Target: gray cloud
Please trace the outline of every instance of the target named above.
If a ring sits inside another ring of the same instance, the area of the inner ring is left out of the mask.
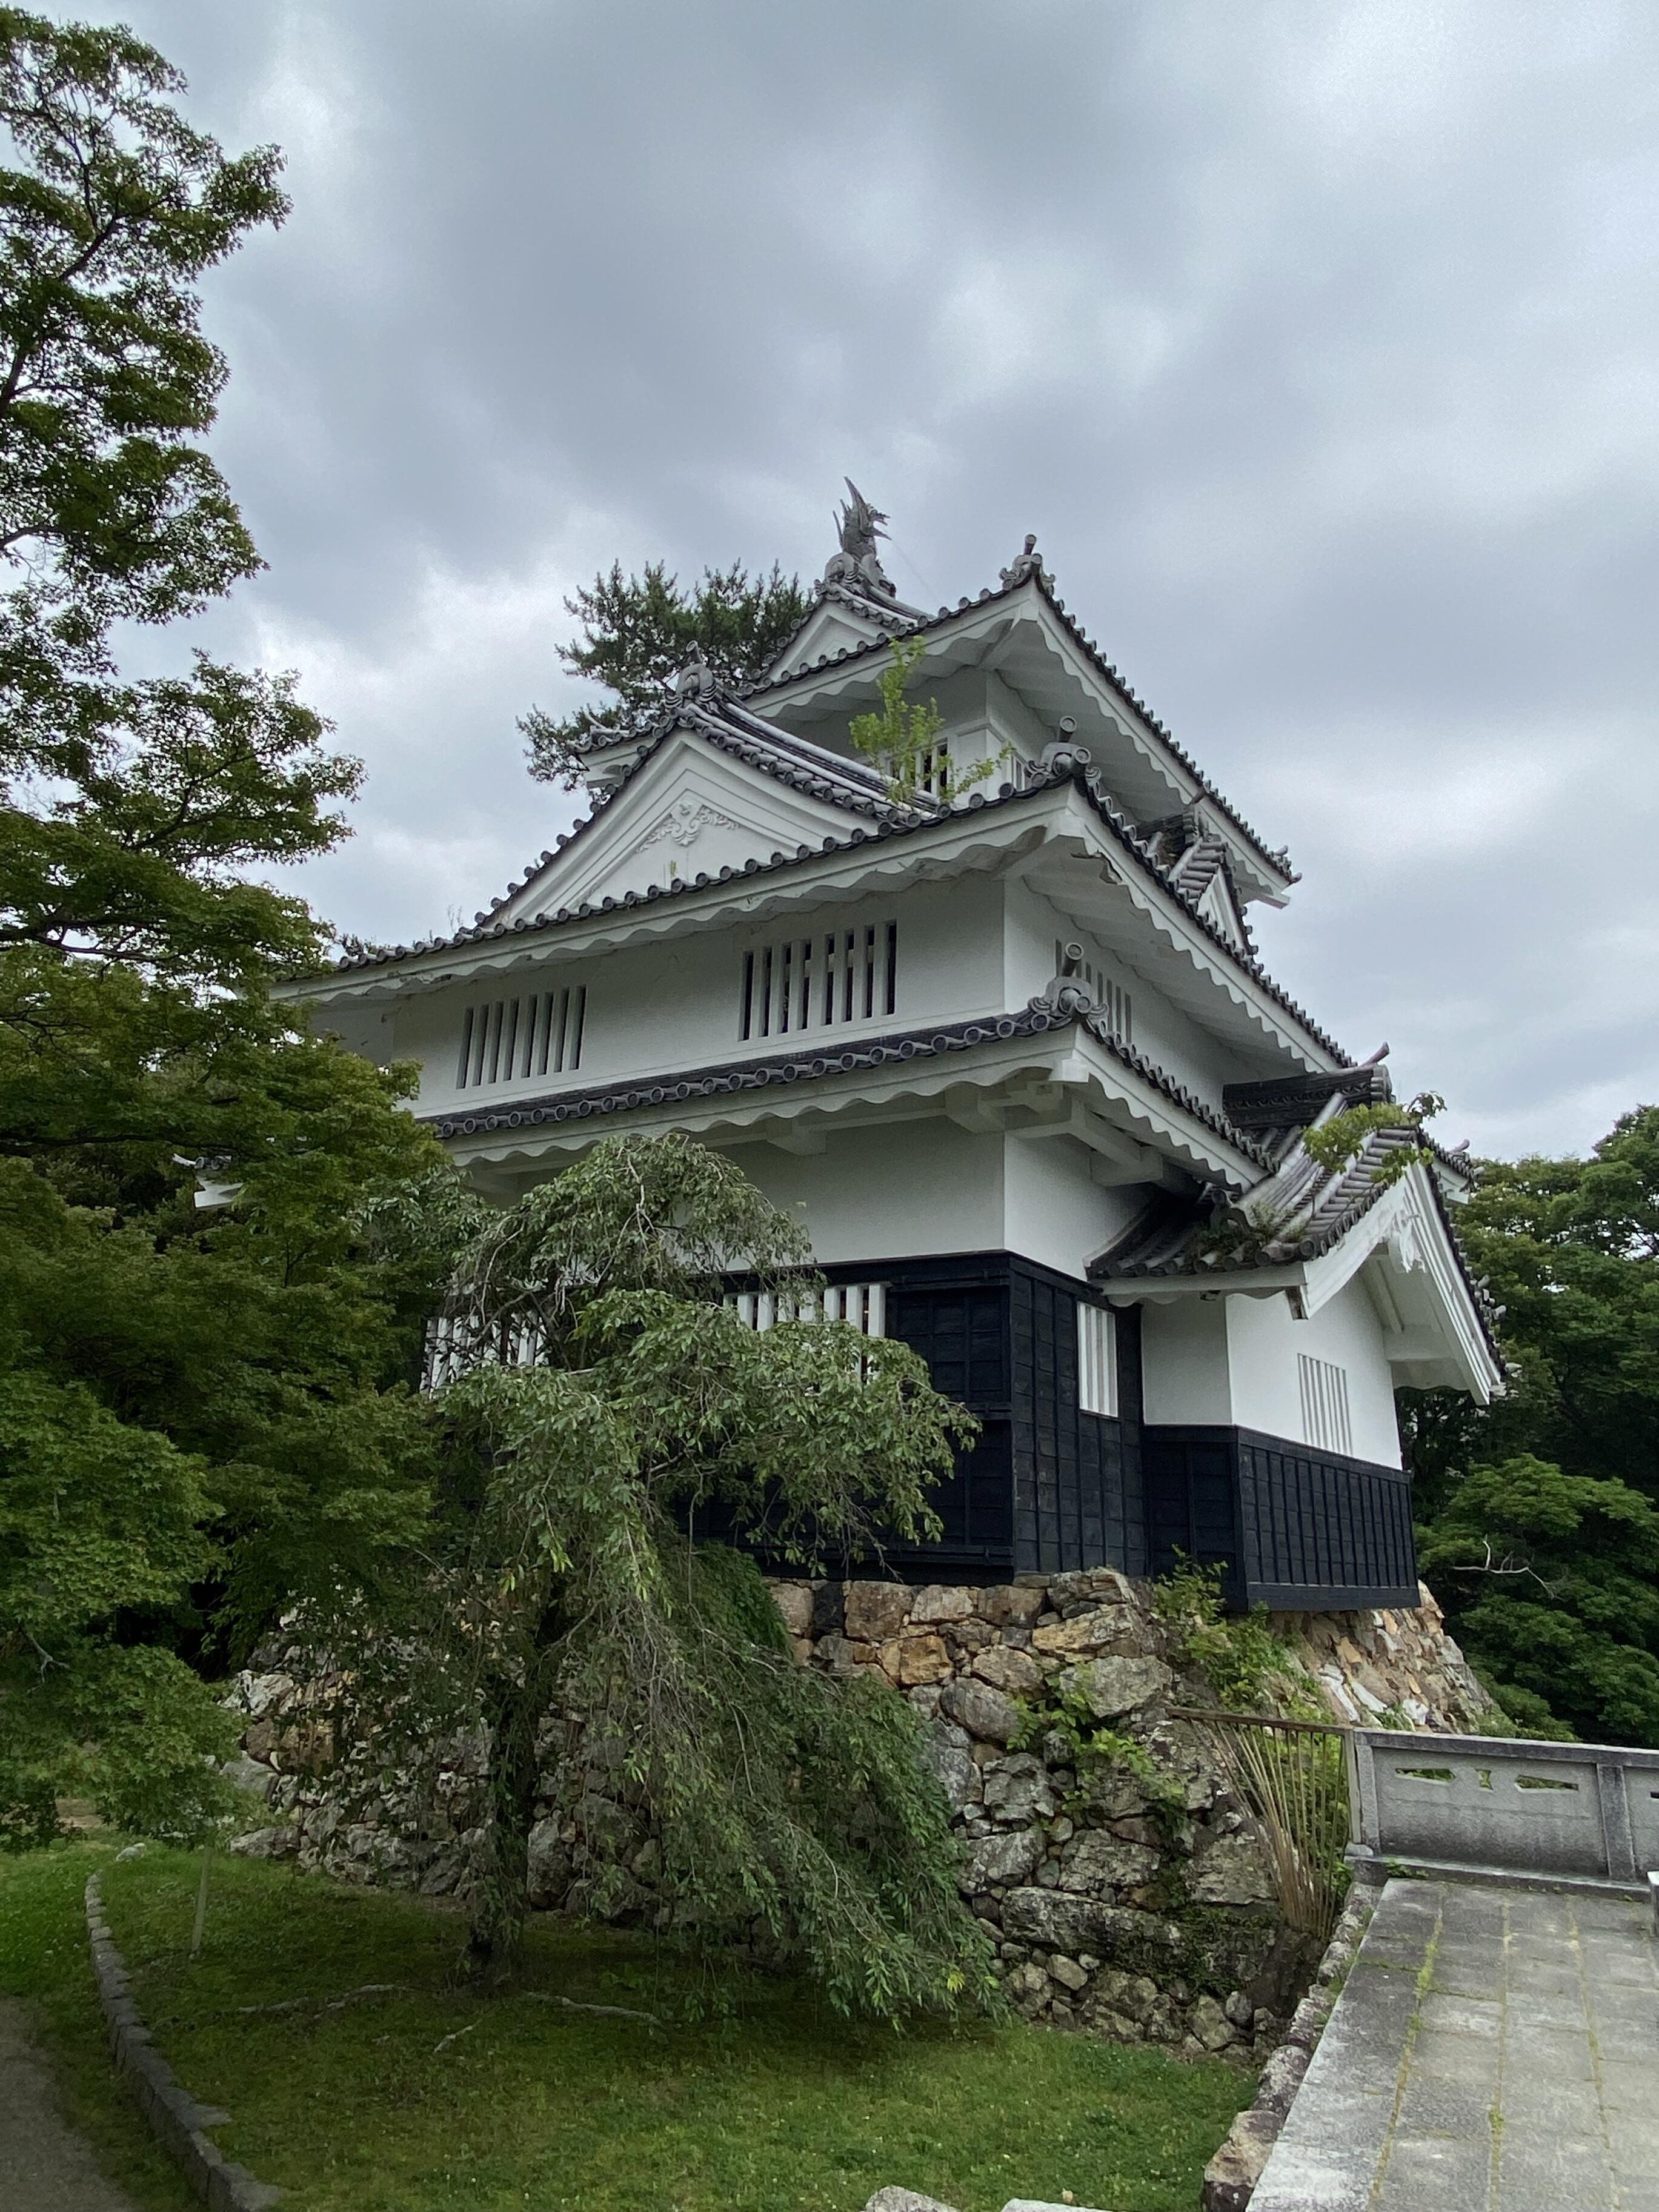
[[[1659,288],[1659,17],[1637,0],[1221,5],[1062,0],[848,0],[829,13],[753,0],[574,7],[546,1],[136,1],[127,12],[191,77],[193,112],[231,143],[273,137],[288,149],[295,217],[212,282],[211,315],[234,368],[217,445],[272,568],[201,628],[222,649],[295,667],[372,772],[353,842],[303,883],[342,927],[404,938],[482,904],[571,811],[522,775],[515,715],[569,696],[555,659],[565,592],[611,557],[822,565],[844,471],[894,513],[901,586],[933,602],[979,587],[1035,527],[1070,605],[1257,826],[1290,840],[1306,880],[1260,933],[1272,968],[1358,1050],[1389,1036],[1399,1081],[1449,1093],[1448,1130],[1494,1150],[1582,1146],[1659,1084],[1659,769],[1654,740]]]

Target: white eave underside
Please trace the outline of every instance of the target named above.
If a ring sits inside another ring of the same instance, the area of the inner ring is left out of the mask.
[[[1204,1028],[1258,1053],[1265,1044],[1308,1073],[1327,1073],[1342,1064],[1316,1036],[1234,962],[1176,900],[1127,854],[1073,786],[1066,783],[1011,805],[955,814],[905,834],[815,855],[763,876],[744,876],[568,922],[532,927],[278,987],[278,996],[295,1003],[379,1003],[664,939],[750,923],[920,881],[1029,866],[1026,872],[1081,922],[1109,926],[1124,899],[1137,911],[1147,956],[1157,960],[1154,985]]]
[[[1156,1182],[1167,1165],[1201,1181],[1218,1179],[1242,1189],[1261,1179],[1261,1165],[1079,1027],[1068,1024],[1039,1035],[992,1040],[950,1053],[714,1096],[621,1109],[577,1120],[468,1132],[455,1126],[470,1117],[454,1109],[437,1117],[452,1154],[462,1163],[530,1167],[552,1152],[580,1152],[610,1133],[682,1130],[720,1141],[750,1136],[786,1142],[785,1149],[811,1149],[831,1130],[944,1114],[961,1125],[1033,1139],[1071,1138],[1098,1157],[1103,1182]],[[836,1049],[834,1042],[816,1040],[802,1047],[803,1055]],[[558,1093],[543,1093],[533,1103],[556,1103]],[[573,1098],[595,1086],[571,1086]]]
[[[914,633],[927,644],[927,677],[936,682],[963,669],[981,668],[996,672],[1051,727],[1068,714],[1078,723],[1076,742],[1091,750],[1115,801],[1133,820],[1148,821],[1190,805],[1201,805],[1224,838],[1244,895],[1278,907],[1288,896],[1285,872],[1225,802],[1212,793],[1120,688],[1109,682],[1049,605],[1039,586],[1029,581],[1014,591],[960,611]],[[782,720],[786,727],[873,702],[887,659],[879,651],[866,651],[850,659],[775,679],[744,697],[751,711]]]

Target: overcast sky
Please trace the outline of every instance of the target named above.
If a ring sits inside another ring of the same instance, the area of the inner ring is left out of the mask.
[[[370,772],[349,845],[303,873],[303,889],[343,929],[402,939],[472,915],[574,811],[523,772],[517,715],[574,696],[556,662],[566,592],[611,560],[823,566],[844,473],[891,512],[899,591],[932,605],[994,580],[1030,528],[1085,626],[1269,842],[1286,840],[1304,878],[1284,915],[1255,908],[1268,967],[1358,1054],[1389,1040],[1397,1087],[1448,1094],[1441,1133],[1493,1152],[1583,1148],[1634,1103],[1659,1099],[1659,11],[1651,0],[839,0],[830,9],[757,0],[134,0],[124,11],[191,80],[191,113],[229,144],[281,143],[295,212],[211,283],[209,319],[234,368],[216,446],[270,568],[204,627],[217,650],[293,669]]]

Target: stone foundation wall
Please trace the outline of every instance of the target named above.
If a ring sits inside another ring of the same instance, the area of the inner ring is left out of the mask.
[[[1281,1924],[1266,1855],[1195,1729],[1171,1710],[1212,1704],[1214,1693],[1154,1610],[1151,1587],[1103,1569],[980,1589],[872,1582],[775,1582],[773,1591],[800,1661],[836,1674],[874,1668],[905,1695],[924,1724],[924,1751],[944,1788],[965,1849],[963,1893],[994,1944],[1011,2002],[1028,2020],[1257,2061],[1274,2045],[1315,1961]],[[280,1667],[240,1677],[237,1696],[250,1718],[240,1776],[266,1793],[274,1823],[241,1840],[243,1850],[287,1855],[346,1879],[401,1882],[438,1895],[465,1888],[486,1748],[480,1739],[444,1747],[437,1811],[417,1811],[408,1777],[328,1765],[327,1689]],[[1291,1674],[1340,1720],[1462,1731],[1478,1728],[1487,1703],[1425,1591],[1417,1611],[1279,1618]],[[649,1918],[654,1847],[642,1809],[550,1722],[531,1859],[536,1904],[580,1911],[596,1856],[628,1867],[633,1884],[620,1917]],[[1029,1716],[1066,1696],[1123,1747],[1079,1773],[1061,1729],[1029,1727]]]

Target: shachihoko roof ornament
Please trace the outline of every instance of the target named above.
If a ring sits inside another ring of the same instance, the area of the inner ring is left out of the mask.
[[[851,500],[840,507],[836,518],[841,550],[827,563],[823,580],[825,585],[839,583],[896,599],[896,590],[881,566],[877,550],[878,539],[888,534],[883,526],[890,518],[868,502],[850,478],[844,478]]]

